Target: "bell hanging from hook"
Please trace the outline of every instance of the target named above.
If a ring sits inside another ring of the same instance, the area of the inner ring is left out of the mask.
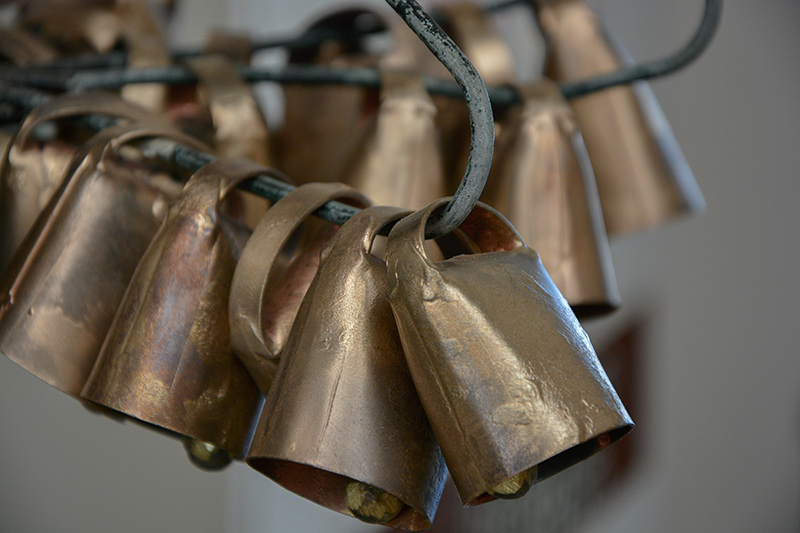
[[[255,420],[263,399],[253,379],[231,350],[227,311],[230,286],[236,261],[232,242],[221,222],[220,207],[228,192],[240,182],[267,171],[262,166],[240,159],[219,159],[204,166],[191,177],[180,195],[170,206],[167,216],[141,259],[123,299],[94,368],[82,392],[83,398],[148,423],[195,440],[188,449],[196,460],[205,460],[201,452],[218,448],[235,458],[243,458],[249,445]]]
[[[408,372],[394,320],[386,297],[387,279],[385,262],[369,253],[379,228],[403,215],[398,208],[378,207],[363,210],[346,222],[323,250],[318,271],[306,294],[282,354],[278,373],[269,395],[247,459],[249,465],[291,491],[335,511],[369,522],[412,531],[427,529],[431,525],[440,497],[447,471]]]
[[[366,207],[370,203],[368,199],[353,189],[337,183],[310,183],[299,187],[280,200],[266,212],[248,240],[236,267],[231,285],[229,305],[229,318],[231,330],[231,345],[264,394],[268,392],[277,368],[277,362],[304,297],[317,271],[321,250],[340,227],[311,216],[319,207],[331,200],[337,200],[358,207]]]
[[[498,213],[480,202],[456,231],[437,240],[448,259],[434,264],[424,247],[424,228],[429,216],[447,201],[443,199],[399,221],[389,234],[385,251],[390,283],[389,298],[414,382],[463,504],[474,505],[500,498],[514,498],[523,495],[531,485],[553,475],[586,458],[629,433],[633,425],[598,360],[586,333],[542,266],[537,254],[526,246],[511,225]]]
[[[500,128],[496,143],[495,160],[482,200],[504,214],[519,232],[524,241],[539,252],[542,263],[553,281],[579,318],[608,314],[619,305],[619,295],[593,173],[574,114],[554,82],[544,80],[518,89],[524,98],[522,106],[509,110]]]
[[[649,85],[645,82],[637,82],[629,86],[620,86],[573,99],[571,103],[577,116],[594,170],[608,234],[615,235],[653,227],[680,213],[701,211],[705,205],[702,194]],[[621,45],[613,40],[591,8],[582,0],[531,0],[547,44],[545,75],[559,82],[582,79],[616,70],[632,61]]]
[[[87,379],[138,262],[156,231],[169,199],[179,188],[166,177],[153,174],[151,170],[121,160],[118,156],[119,148],[127,142],[146,137],[162,136],[202,150],[203,145],[171,128],[138,123],[131,126],[117,126],[102,131],[87,142],[70,165],[66,178],[37,219],[0,282],[0,351],[47,383],[77,398]]]

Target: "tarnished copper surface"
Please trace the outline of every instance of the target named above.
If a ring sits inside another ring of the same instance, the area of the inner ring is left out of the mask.
[[[268,397],[247,461],[249,465],[295,493],[338,512],[373,521],[376,516],[384,525],[410,530],[427,529],[433,520],[447,471],[410,377],[387,298],[386,263],[369,253],[378,229],[401,214],[397,208],[377,207],[364,210],[344,224],[323,251],[319,269],[307,293],[281,357],[280,369]],[[352,483],[360,482],[396,497],[406,504],[395,517],[389,518],[395,509],[390,498],[377,514],[368,513],[359,508],[359,487]]]
[[[229,290],[235,264],[230,241],[219,223],[219,207],[227,193],[239,182],[264,172],[265,168],[245,160],[220,159],[205,166],[192,176],[179,197],[171,203],[168,214],[140,261],[126,292],[90,377],[81,393],[84,398],[147,422],[219,447],[237,457],[243,457],[247,449],[262,397],[246,369],[231,351],[227,311]]]
[[[223,157],[243,157],[264,165],[269,165],[269,144],[267,124],[250,85],[243,80],[232,62],[221,55],[207,55],[186,61],[198,78],[198,91],[203,106],[209,110],[214,130],[214,146],[218,154]],[[242,218],[249,227],[254,228],[268,207],[267,201],[254,195],[242,194],[239,198],[242,204]]]
[[[354,159],[372,123],[376,109],[377,97],[375,91],[354,86],[325,86],[284,84],[283,88],[284,96],[284,127],[275,137],[275,166],[298,183],[342,181],[345,170]],[[375,67],[377,59],[362,50],[353,50],[331,40],[312,50],[294,51],[290,57],[290,64],[318,64],[339,67]],[[359,16],[375,14],[371,11],[355,8],[336,12],[319,20],[309,27],[309,31],[354,27]]]
[[[3,233],[2,247],[0,251],[0,272],[2,271],[45,205],[65,178],[65,172],[75,152],[75,147],[57,138],[40,145],[32,139],[33,130],[43,122],[89,114],[100,114],[132,120],[143,120],[151,123],[160,119],[140,108],[129,104],[114,94],[101,92],[59,95],[35,109],[28,115],[18,131],[0,163],[0,227]]]
[[[20,66],[41,64],[50,62],[57,58],[58,53],[49,43],[21,27],[15,27],[11,28],[0,28],[0,56],[4,57],[15,64]]]
[[[444,16],[443,27],[464,52],[476,68],[487,86],[495,86],[509,84],[515,81],[516,70],[511,52],[506,41],[495,28],[486,12],[476,4],[467,0],[443,4],[441,8]],[[442,135],[447,180],[449,184],[447,194],[454,193],[464,173],[469,155],[470,135],[470,124],[466,103],[458,99],[439,96],[433,98],[438,111],[436,117],[437,123]],[[445,71],[440,75],[447,79],[451,79],[451,75]]]
[[[463,503],[471,505],[492,501],[508,479],[536,467],[538,482],[584,459],[628,433],[633,424],[602,369],[589,340],[568,305],[543,268],[537,253],[525,246],[512,226],[495,211],[480,202],[457,231],[439,241],[450,259],[433,264],[424,248],[424,225],[430,214],[448,200],[444,199],[396,223],[387,240],[386,257],[390,288],[389,299],[395,316],[412,377]],[[468,250],[473,254],[454,255]]]
[[[167,66],[171,65],[171,57],[164,37],[158,24],[152,15],[146,0],[116,0],[115,7],[115,13],[120,22],[122,35],[127,49],[127,67],[132,68],[141,68]],[[122,88],[122,95],[127,100],[154,111],[162,111],[166,103],[167,89],[164,84],[133,84]]]
[[[574,99],[571,103],[577,116],[594,170],[608,234],[618,234],[654,226],[682,212],[702,210],[704,200],[692,173],[647,82],[638,82],[630,86],[617,87]],[[617,51],[605,33],[601,23],[589,6],[582,0],[531,0],[537,11],[539,22],[548,45],[545,74],[556,81],[568,81],[586,78],[615,70],[628,63],[621,48]]]
[[[572,110],[553,81],[542,81],[536,84],[520,87],[524,103],[506,114],[497,138],[494,164],[482,200],[504,214],[516,228],[525,242],[537,251],[548,274],[579,317],[593,316],[615,310],[620,301],[598,195],[590,163]]]
[[[353,166],[345,172],[347,183],[364,193],[379,205],[389,205],[417,209],[446,194],[439,136],[434,122],[436,110],[422,83],[421,77],[412,72],[382,68],[381,102],[376,119]]]
[[[202,150],[203,146],[171,129],[146,125],[109,128],[88,141],[71,165],[69,176],[42,212],[17,252],[0,284],[0,351],[41,379],[77,398],[87,378],[138,261],[158,228],[158,204],[166,202],[165,189],[115,157],[117,148],[122,144],[141,137],[166,136]]]
[[[277,361],[304,297],[318,268],[320,251],[340,227],[310,216],[314,211],[328,201],[334,199],[359,207],[367,207],[369,200],[353,189],[337,183],[313,183],[300,186],[270,208],[256,227],[242,253],[233,277],[229,307],[232,346],[263,391],[267,393],[277,367]]]

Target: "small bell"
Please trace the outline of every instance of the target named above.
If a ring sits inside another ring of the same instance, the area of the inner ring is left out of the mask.
[[[537,250],[548,273],[577,316],[583,318],[607,313],[617,308],[620,299],[613,271],[610,251],[593,174],[573,112],[553,82],[543,81],[519,88],[525,102],[519,107],[508,111],[496,141],[495,160],[482,200],[504,214],[517,229],[524,241]]]
[[[202,150],[202,145],[170,128],[137,124],[129,127],[114,127],[106,129],[87,142],[71,165],[68,176],[44,209],[21,245],[0,283],[0,351],[44,381],[74,397],[78,396],[89,374],[137,264],[157,229],[168,198],[176,188],[173,183],[159,183],[151,172],[119,161],[118,150],[125,143],[145,137],[163,136]]]
[[[365,208],[346,222],[323,250],[318,272],[307,292],[281,357],[279,372],[269,394],[247,461],[249,465],[289,490],[333,510],[372,523],[414,531],[426,529],[431,526],[446,476],[446,468],[410,377],[386,295],[387,279],[385,263],[370,253],[376,231],[402,214],[397,208]]]
[[[263,392],[268,391],[277,367],[277,361],[304,297],[318,268],[320,251],[340,227],[310,216],[321,206],[331,200],[343,201],[357,207],[366,207],[370,201],[355,190],[338,183],[313,183],[301,186],[288,194],[267,211],[248,240],[237,265],[231,286],[230,310],[231,344]]]
[[[82,394],[83,398],[149,423],[208,444],[209,449],[220,448],[235,457],[243,457],[250,442],[254,422],[261,406],[262,397],[248,372],[231,351],[227,311],[229,290],[235,264],[231,241],[221,226],[219,208],[226,195],[237,183],[265,172],[264,168],[246,160],[220,159],[206,165],[196,172],[170,207],[167,216],[140,261]]]
[[[642,81],[629,86],[621,86],[573,99],[571,103],[578,119],[595,174],[607,231],[610,236],[655,226],[680,213],[701,211],[705,205],[702,194],[649,85]],[[545,75],[558,82],[578,80],[613,71],[632,63],[622,47],[611,40],[600,20],[583,0],[531,0],[548,46]]]
[[[463,503],[468,506],[521,495],[530,486],[582,460],[627,434],[634,426],[604,372],[585,332],[542,266],[537,254],[526,246],[511,225],[496,211],[479,203],[456,231],[438,241],[450,260],[432,263],[424,247],[424,227],[429,216],[447,200],[443,199],[399,221],[390,232],[385,250],[390,283],[389,297],[413,380]]]

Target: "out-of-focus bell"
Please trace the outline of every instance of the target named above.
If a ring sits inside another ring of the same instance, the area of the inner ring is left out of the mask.
[[[387,240],[386,257],[390,283],[390,299],[413,380],[463,503],[467,505],[523,495],[533,482],[540,481],[584,459],[628,433],[633,424],[603,370],[585,332],[544,269],[537,254],[525,245],[511,225],[496,211],[479,203],[457,230],[439,241],[449,259],[433,264],[424,248],[424,226],[431,213],[444,204],[444,199],[396,223]]]
[[[46,40],[22,27],[13,27],[11,28],[0,28],[0,56],[11,61],[18,66],[35,65],[48,63],[56,59],[58,52]]]
[[[577,116],[594,170],[608,234],[613,235],[652,227],[680,213],[701,211],[706,203],[649,85],[643,81],[629,86],[616,87],[573,99],[571,103]],[[612,42],[596,15],[583,0],[530,0],[536,10],[540,26],[548,45],[545,74],[557,82],[578,80],[616,70],[631,62],[621,45]]]
[[[321,251],[339,227],[310,215],[329,200],[343,201],[357,207],[366,207],[370,201],[355,190],[338,183],[311,183],[299,187],[277,202],[264,216],[254,230],[243,251],[233,276],[229,313],[232,346],[263,392],[267,392],[277,369],[277,361],[307,290],[317,271]]]
[[[394,320],[386,298],[387,278],[385,262],[369,253],[377,230],[401,215],[397,208],[377,207],[364,210],[344,224],[323,251],[319,269],[305,297],[281,358],[280,369],[268,397],[247,461],[249,465],[291,491],[331,509],[366,521],[409,530],[422,530],[431,526],[447,471],[408,372]]]
[[[88,92],[77,94],[59,95],[30,112],[4,154],[0,167],[0,226],[3,234],[0,240],[0,272],[4,269],[13,253],[20,244],[39,214],[58,187],[66,179],[65,172],[75,153],[76,147],[57,138],[40,145],[33,138],[33,133],[37,126],[49,121],[89,114],[105,115],[135,121],[158,122],[157,118],[140,108],[126,102],[114,94],[101,92]]]
[[[123,163],[114,157],[122,144],[144,137],[163,136],[202,149],[202,145],[172,129],[145,125],[108,128],[88,141],[71,165],[69,177],[44,209],[20,247],[0,283],[0,351],[44,381],[74,397],[78,396],[89,374],[137,263],[157,229],[169,195],[175,188],[168,183],[162,184],[136,166]]]
[[[221,227],[219,208],[226,194],[239,182],[265,172],[263,167],[245,160],[220,159],[204,166],[192,176],[177,199],[173,201],[163,223],[139,262],[92,372],[82,392],[83,398],[226,451],[234,457],[243,457],[251,439],[253,426],[263,398],[248,372],[231,351],[227,311],[229,290],[235,264],[231,241]]]
[[[554,82],[542,81],[536,84],[519,88],[525,103],[507,113],[497,138],[495,163],[481,199],[504,214],[519,232],[524,241],[539,253],[542,263],[553,281],[578,317],[596,316],[614,310],[619,304],[619,297],[599,200],[590,163],[573,113]]]

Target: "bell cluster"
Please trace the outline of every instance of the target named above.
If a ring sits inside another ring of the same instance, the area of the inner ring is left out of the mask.
[[[558,84],[620,69],[629,59],[582,0],[530,0],[548,48],[541,81],[519,84],[510,50],[485,11],[465,0],[441,6],[440,21],[489,86],[514,86],[521,102],[497,113],[493,163],[482,198],[452,233],[426,241],[425,225],[446,207],[470,158],[470,120],[465,101],[427,93],[424,77],[449,79],[448,72],[393,13],[344,8],[310,24],[308,35],[333,34],[290,49],[289,64],[377,69],[381,87],[285,84],[283,127],[271,132],[257,98],[236,67],[249,62],[253,47],[245,36],[214,34],[203,53],[185,61],[198,82],[190,85],[130,84],[116,92],[59,93],[28,112],[15,130],[0,129],[5,151],[0,170],[0,352],[35,375],[103,416],[143,424],[183,443],[193,464],[214,471],[240,460],[287,489],[321,505],[366,522],[415,531],[430,528],[448,474],[465,506],[521,497],[529,488],[616,442],[634,428],[579,321],[607,314],[620,305],[607,237],[653,227],[678,214],[703,209],[703,198],[648,85],[639,82],[565,101]],[[173,60],[145,0],[72,2],[21,2],[15,27],[6,29],[1,52],[7,63],[44,69],[63,58],[90,57],[122,49],[129,67],[169,66]],[[215,156],[193,172],[149,155],[141,143],[152,139]],[[282,175],[295,188],[273,203],[240,188],[261,175]],[[342,225],[314,215],[332,200],[360,210]],[[365,17],[391,36],[387,47],[369,47],[360,33]],[[79,118],[105,116],[110,126],[93,132]]]

